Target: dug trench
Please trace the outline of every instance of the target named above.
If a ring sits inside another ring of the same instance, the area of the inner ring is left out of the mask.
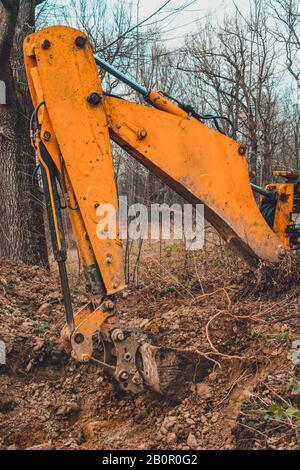
[[[0,366],[0,449],[288,449],[299,449],[300,399],[300,366],[293,364],[290,354],[292,341],[299,338],[300,301],[298,284],[292,262],[275,269],[262,266],[253,273],[239,261],[224,272],[206,280],[201,284],[182,279],[178,283],[171,275],[169,283],[140,282],[139,286],[125,292],[118,300],[118,309],[121,323],[153,333],[164,346],[190,348],[209,355],[214,361],[213,369],[203,382],[190,384],[181,400],[163,397],[148,390],[137,396],[120,391],[95,363],[81,364],[74,361],[65,351],[60,341],[60,331],[64,323],[64,311],[56,274],[37,267],[1,260],[0,271],[0,340],[5,342],[7,354],[6,365]],[[71,288],[75,308],[83,305],[87,299],[81,284]],[[149,268],[149,260],[146,255],[141,264]]]

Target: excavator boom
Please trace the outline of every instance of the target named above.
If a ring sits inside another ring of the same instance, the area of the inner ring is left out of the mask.
[[[93,355],[95,333],[100,331],[104,356],[100,362],[109,369],[113,369],[113,375],[125,388],[140,391],[143,380],[158,391],[167,390],[171,382],[175,383],[180,372],[195,359],[191,351],[176,355],[173,350],[162,350],[151,344],[144,335],[130,332],[120,326],[115,316],[114,296],[125,287],[121,242],[117,228],[115,237],[106,237],[97,229],[103,213],[99,210],[107,203],[117,208],[118,204],[111,145],[111,139],[189,202],[195,204],[204,203],[206,219],[214,226],[224,239],[249,261],[260,259],[277,262],[290,246],[290,237],[285,230],[288,225],[292,228],[291,215],[293,208],[295,183],[275,186],[264,191],[267,200],[275,197],[275,230],[268,224],[257,206],[249,179],[245,148],[236,140],[206,126],[185,109],[177,105],[155,90],[149,90],[131,81],[99,58],[94,58],[89,42],[82,32],[68,27],[54,26],[30,35],[24,45],[26,71],[31,95],[35,110],[31,122],[31,136],[41,168],[55,256],[59,264],[68,321],[63,333],[71,342],[74,358],[87,362]],[[84,265],[86,277],[92,293],[100,298],[98,304],[91,303],[73,315],[64,263],[66,258],[60,212],[60,191],[63,196]],[[107,95],[103,91],[97,65],[116,75],[145,98],[145,106]],[[169,370],[169,380],[162,385],[162,374]],[[206,360],[201,362],[202,372],[210,369]],[[276,193],[286,196],[277,199]]]

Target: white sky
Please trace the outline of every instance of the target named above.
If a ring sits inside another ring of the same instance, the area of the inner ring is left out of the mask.
[[[165,44],[170,47],[178,46],[184,39],[184,35],[196,29],[197,18],[201,28],[201,18],[205,23],[205,17],[209,16],[214,23],[222,22],[224,15],[229,15],[235,11],[235,4],[242,14],[247,12],[253,4],[251,0],[194,0],[194,3],[183,11],[180,11],[169,18],[167,18],[159,24]],[[132,5],[134,12],[137,12],[139,4],[139,22],[154,12],[164,4],[167,0],[124,0],[128,5]],[[153,18],[148,23],[152,23],[155,19],[159,20],[167,16],[175,8],[177,9],[183,5],[192,2],[192,0],[172,0],[167,6]],[[285,84],[290,83],[291,79],[290,75],[286,73],[286,68],[284,62],[284,53],[283,59],[277,64]],[[137,17],[132,22],[133,24],[137,23]],[[112,0],[116,2],[119,0]]]
[[[171,44],[176,41],[177,43],[183,38],[185,34],[193,30],[196,25],[197,18],[204,19],[206,15],[211,15],[216,21],[221,20],[224,14],[234,11],[234,0],[195,0],[193,4],[188,7],[183,11],[180,11],[160,23],[160,26],[164,32],[163,37],[165,37],[168,43]],[[166,0],[125,0],[128,6],[132,5],[133,11],[137,13],[139,10],[139,22],[162,6]],[[175,8],[179,8],[183,5],[193,0],[172,0],[167,6],[153,18],[148,22],[150,23],[155,20],[160,20],[167,16]],[[248,9],[250,0],[236,0],[236,3],[242,12]],[[137,17],[135,21],[137,22]]]
[[[210,15],[213,20],[217,22],[222,20],[224,14],[229,14],[234,11],[234,1],[242,12],[247,11],[252,0],[171,0],[167,6],[143,25],[141,27],[141,31],[146,29],[148,24],[153,25],[155,21],[159,21],[159,28],[163,33],[162,37],[164,38],[169,46],[180,43],[183,39],[184,35],[194,30],[196,26],[197,19],[203,18],[203,22],[206,16]],[[139,22],[146,18],[160,8],[167,0],[121,0],[130,7],[131,6],[133,14],[132,24]],[[179,11],[169,17],[171,12],[187,4],[191,6],[186,7],[183,11]],[[106,0],[108,7],[111,7],[120,0]],[[69,4],[69,0],[62,0],[57,4]]]
[[[171,43],[176,40],[178,42],[187,33],[194,29],[197,18],[203,18],[208,15],[210,15],[217,21],[222,19],[223,15],[234,11],[234,0],[195,0],[195,2],[184,10],[177,13],[161,23],[162,30],[165,31],[165,36],[169,43]],[[133,10],[137,12],[138,8],[137,7],[139,4],[139,21],[145,18],[162,6],[166,0],[125,0],[127,4],[133,6]],[[154,17],[158,20],[163,18],[169,14],[174,8],[178,8],[193,0],[171,0],[171,2],[159,13]],[[236,0],[235,2],[242,12],[248,9],[250,0]],[[174,27],[176,30],[170,32]],[[152,22],[154,18],[148,21]]]
[[[253,6],[252,0],[171,0],[169,4],[160,12],[140,27],[141,31],[146,30],[148,24],[153,25],[156,20],[160,23],[158,25],[161,32],[161,38],[168,47],[177,47],[181,45],[186,34],[196,29],[197,18],[201,28],[201,18],[205,23],[205,17],[210,16],[210,20],[216,23],[221,22],[224,16],[233,13],[236,5],[242,13],[247,13],[252,5]],[[133,14],[132,23],[133,25],[145,19],[161,7],[167,0],[122,0],[130,7],[131,5]],[[286,68],[284,62],[284,53],[283,58],[277,64],[280,72],[285,76],[284,83],[290,83],[291,77],[286,72]],[[177,12],[168,17],[174,9],[178,9],[187,4],[192,4],[181,11]],[[108,7],[111,7],[120,0],[106,0]],[[68,4],[70,0],[61,0],[59,4]]]
[[[197,19],[204,19],[209,14],[216,22],[223,19],[224,14],[231,14],[234,10],[234,2],[241,12],[246,12],[252,0],[171,0],[169,4],[165,7],[151,19],[141,26],[141,30],[146,30],[148,24],[153,25],[155,21],[159,21],[159,28],[166,32],[164,36],[167,38],[169,46],[173,41],[179,43],[184,37],[184,35],[195,29]],[[122,0],[127,6],[132,8],[133,15],[132,22],[133,25],[141,21],[149,16],[165,4],[167,0]],[[120,2],[120,0],[106,0],[107,8],[112,8],[114,4]],[[59,0],[57,3],[58,6],[69,5],[71,0]],[[187,4],[190,5],[183,10],[174,13],[174,9],[178,9]],[[172,15],[168,17],[172,11]]]
[[[218,13],[218,11],[221,13],[225,11],[229,12],[233,7],[233,0],[196,0],[194,4],[193,4],[187,9],[185,13],[180,13],[180,16],[185,16],[185,20],[194,19],[198,15],[206,14],[211,11]],[[143,16],[147,16],[164,4],[166,0],[126,0],[126,3],[135,5],[139,2],[140,6],[140,10]],[[177,8],[187,2],[187,0],[173,0],[166,6],[165,11],[169,11],[173,8]],[[250,0],[237,0],[236,3],[241,9],[248,5]]]

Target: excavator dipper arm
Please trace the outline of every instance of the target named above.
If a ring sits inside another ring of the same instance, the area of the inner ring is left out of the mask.
[[[115,312],[114,295],[125,287],[123,268],[122,246],[117,227],[114,238],[105,236],[106,226],[99,231],[99,222],[104,214],[98,211],[106,204],[118,208],[117,194],[110,139],[114,141],[191,203],[205,203],[206,217],[224,238],[249,260],[260,258],[278,262],[283,242],[266,223],[257,206],[250,186],[246,158],[238,142],[209,128],[154,90],[143,93],[149,105],[141,105],[104,95],[96,63],[88,41],[83,33],[69,27],[55,26],[30,35],[24,43],[25,66],[31,95],[35,110],[31,124],[31,136],[41,168],[55,256],[59,264],[67,315],[67,324],[63,331],[64,337],[70,340],[74,357],[82,361],[90,360],[93,356],[95,337],[99,331],[104,355],[98,361],[110,371],[123,388],[137,392],[143,388],[143,381],[157,391],[166,392],[186,376],[181,372],[186,369],[195,377],[195,371],[190,365],[197,362],[201,378],[209,371],[210,365],[207,359],[196,357],[192,351],[184,352],[159,348],[150,343],[144,334],[130,331],[119,325]],[[84,265],[86,277],[95,299],[74,315],[64,265],[66,257],[60,213],[60,192],[69,214],[73,230]]]

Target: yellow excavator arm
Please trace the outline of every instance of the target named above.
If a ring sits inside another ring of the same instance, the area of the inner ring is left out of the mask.
[[[87,361],[94,357],[93,336],[100,330],[104,357],[99,362],[108,369],[125,389],[139,391],[145,382],[158,391],[166,391],[176,374],[191,357],[176,355],[174,350],[162,351],[145,338],[120,327],[115,314],[114,295],[125,287],[123,268],[122,247],[117,228],[116,236],[112,239],[99,236],[97,229],[100,217],[96,210],[104,204],[110,204],[117,208],[118,203],[112,156],[111,139],[192,204],[203,203],[205,207],[205,216],[227,242],[249,261],[260,259],[276,262],[298,243],[296,226],[292,220],[297,188],[293,174],[285,184],[272,185],[261,191],[264,195],[265,211],[272,212],[272,223],[266,221],[257,205],[249,179],[245,147],[234,139],[206,126],[186,107],[178,105],[155,90],[145,90],[98,58],[94,58],[89,42],[82,32],[68,27],[54,26],[30,35],[23,46],[28,83],[35,110],[31,120],[31,136],[41,168],[54,252],[59,265],[67,317],[63,335],[71,341],[73,354],[78,360]],[[66,255],[60,211],[61,204],[57,182],[64,199],[92,293],[100,299],[97,305],[92,301],[79,312],[73,315],[65,266]],[[107,95],[103,91],[97,63],[143,94],[145,106]],[[168,380],[161,385],[161,374],[170,371],[170,364],[173,370]],[[210,366],[202,361],[200,375]]]

